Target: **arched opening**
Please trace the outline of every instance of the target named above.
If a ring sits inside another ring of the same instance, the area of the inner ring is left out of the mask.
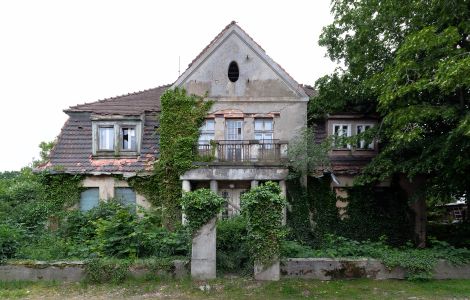
[[[239,76],[239,71],[238,64],[234,61],[232,61],[229,66],[228,71],[228,77],[231,82],[235,82],[238,80]]]

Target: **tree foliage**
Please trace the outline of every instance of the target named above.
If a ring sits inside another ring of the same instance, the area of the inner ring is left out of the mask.
[[[309,106],[311,121],[320,118],[326,114],[340,111],[379,112],[383,120],[376,133],[381,143],[381,152],[366,169],[362,182],[370,182],[383,179],[397,173],[404,174],[410,178],[420,175],[428,179],[426,190],[435,197],[449,200],[453,196],[468,194],[469,179],[467,175],[470,165],[470,38],[470,6],[468,0],[415,0],[409,1],[387,0],[364,0],[360,1],[334,0],[331,5],[335,21],[323,29],[319,43],[327,48],[329,57],[344,64],[344,68],[322,78],[316,82],[320,94]]]

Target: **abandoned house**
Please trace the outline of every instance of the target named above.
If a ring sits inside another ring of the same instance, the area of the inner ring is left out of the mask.
[[[64,111],[69,117],[62,129],[48,163],[42,168],[68,173],[86,175],[82,185],[86,188],[79,205],[81,210],[87,210],[97,205],[99,201],[114,198],[129,204],[149,207],[147,200],[130,188],[125,179],[134,176],[143,176],[151,174],[154,162],[158,157],[157,116],[160,112],[160,97],[166,89],[177,87],[185,88],[189,94],[206,95],[215,102],[202,127],[197,148],[200,154],[210,153],[215,146],[215,160],[187,172],[181,178],[182,190],[187,191],[203,187],[209,188],[230,201],[225,213],[228,217],[235,213],[234,207],[238,207],[241,194],[262,182],[269,180],[279,182],[282,192],[286,193],[286,180],[288,173],[285,163],[289,141],[307,125],[307,103],[315,91],[311,87],[299,84],[279,65],[243,30],[233,21],[218,34],[196,58],[174,83],[139,92],[70,107]],[[336,145],[331,153],[332,167],[339,180],[332,184],[340,196],[357,173],[378,151],[376,143],[359,142],[358,145]],[[321,139],[328,135],[350,136],[361,132],[377,124],[377,118],[346,114],[330,116],[326,123],[317,125],[317,138]],[[123,180],[116,179],[115,174],[122,175]]]

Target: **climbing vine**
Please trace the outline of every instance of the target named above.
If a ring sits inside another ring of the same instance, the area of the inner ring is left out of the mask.
[[[204,98],[196,95],[188,95],[184,89],[168,89],[161,97],[161,108],[162,112],[159,119],[159,126],[157,133],[159,134],[160,154],[159,160],[156,162],[154,170],[157,181],[158,190],[158,196],[162,206],[163,225],[170,230],[174,229],[181,219],[180,205],[182,192],[180,180],[180,176],[193,167],[193,163],[196,156],[194,149],[199,136],[199,129],[212,104],[212,101],[204,101]]]
[[[278,258],[280,254],[280,244],[285,235],[282,224],[282,212],[286,202],[284,198],[280,195],[281,190],[278,184],[272,182],[268,182],[251,190],[242,196],[242,213],[247,217],[247,236],[248,246],[251,256],[255,261],[264,265],[268,265]]]
[[[225,202],[225,199],[208,189],[199,189],[192,192],[188,192],[183,195],[181,203],[187,219],[188,223],[187,225],[193,234],[218,214],[222,209]]]

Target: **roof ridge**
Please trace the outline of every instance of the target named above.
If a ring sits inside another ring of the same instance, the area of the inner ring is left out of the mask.
[[[73,109],[78,109],[83,106],[92,104],[109,102],[110,101],[119,99],[127,96],[140,94],[143,93],[153,90],[168,87],[172,85],[170,84],[166,84],[151,88],[150,88],[135,92],[124,94],[119,95],[107,98],[99,99],[95,101],[82,103],[83,104],[79,104],[72,106],[65,110],[66,111]]]
[[[249,35],[242,27],[238,25],[236,21],[231,21],[220,33],[215,36],[207,46],[203,48],[203,49],[191,62],[188,66],[175,81],[175,83],[186,73],[188,69],[192,67],[192,65],[206,53],[231,27],[235,26],[247,36],[272,62],[274,64],[278,66],[297,86],[297,88],[300,88],[300,84],[278,63],[270,56],[267,54],[266,50]]]

